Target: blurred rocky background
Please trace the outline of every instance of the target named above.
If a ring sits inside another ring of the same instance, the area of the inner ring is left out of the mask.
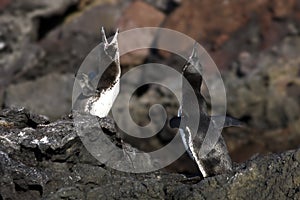
[[[157,26],[179,31],[193,38],[203,45],[216,63],[223,77],[227,91],[228,114],[238,118],[246,124],[243,128],[233,128],[223,131],[233,162],[244,162],[257,153],[281,152],[299,147],[300,139],[300,0],[216,0],[210,1],[204,0],[77,0],[0,0],[0,101],[1,109],[12,107],[24,107],[35,113],[47,116],[51,122],[71,112],[72,90],[75,74],[86,55],[101,41],[99,30],[102,25],[110,36],[118,29],[122,31],[137,27]],[[133,99],[132,114],[137,123],[143,125],[147,124],[149,107],[153,104],[162,103],[168,112],[168,118],[177,114],[178,102],[167,89],[155,86],[147,86],[138,91]],[[183,62],[163,52],[153,52],[148,49],[127,54],[121,57],[122,68],[124,72],[137,65],[152,61],[169,64],[171,66],[182,66]],[[133,146],[145,151],[156,149],[168,143],[177,131],[166,127],[157,136],[145,141],[137,141],[133,138],[126,137]],[[193,162],[185,155],[167,169],[172,171],[193,173],[195,169]],[[161,39],[158,33],[157,40]]]

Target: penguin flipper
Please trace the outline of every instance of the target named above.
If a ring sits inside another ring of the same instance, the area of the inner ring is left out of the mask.
[[[243,126],[243,123],[239,120],[235,118],[227,116],[226,115],[224,123],[223,128],[235,126],[233,127],[239,127]],[[213,122],[217,122],[219,121],[223,118],[225,117],[223,116],[211,116],[211,120],[215,121]]]
[[[92,85],[91,80],[90,80],[88,75],[84,73],[82,73],[77,76],[76,77],[80,86],[82,91],[81,91],[84,96],[90,96],[94,95],[95,91],[95,87]]]
[[[231,126],[239,127],[243,126],[243,123],[239,120],[235,118],[227,116],[226,116],[224,124],[224,127],[233,127]]]

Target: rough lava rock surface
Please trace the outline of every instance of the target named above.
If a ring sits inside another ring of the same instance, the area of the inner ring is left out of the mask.
[[[159,171],[145,174],[130,174],[113,170],[95,160],[86,150],[76,133],[73,121],[70,116],[52,123],[48,121],[46,117],[33,114],[24,109],[12,110],[4,109],[0,114],[0,199],[117,199],[121,198],[126,199],[221,199],[225,198],[232,199],[300,199],[300,149],[278,154],[272,154],[262,157],[256,157],[249,161],[235,167],[232,172],[202,180],[198,177],[188,178],[182,175]],[[99,120],[101,127],[105,127],[112,135],[116,130],[111,120]]]

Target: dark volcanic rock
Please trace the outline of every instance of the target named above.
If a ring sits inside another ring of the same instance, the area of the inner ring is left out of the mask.
[[[36,63],[37,58],[40,54],[36,51],[36,47],[32,44],[29,44],[29,31],[32,27],[32,25],[28,19],[21,19],[17,17],[13,17],[9,15],[0,18],[0,90],[4,88],[12,79],[20,73]]]
[[[28,125],[28,119],[34,120],[33,115],[23,110],[6,110],[1,114],[0,133],[0,195],[1,199],[106,199],[117,199],[121,198],[134,199],[221,199],[225,197],[231,199],[300,199],[300,188],[300,150],[295,150],[276,155],[270,155],[262,157],[257,157],[235,168],[233,172],[203,180],[196,178],[187,178],[178,174],[170,174],[162,172],[156,172],[144,174],[132,174],[115,171],[98,162],[88,153],[77,135],[71,118],[62,119],[48,125],[43,120],[37,121],[37,125],[34,129]],[[101,126],[112,127],[110,120],[99,121]],[[16,126],[23,115],[30,116],[24,119],[24,126]],[[87,117],[82,117],[82,123],[88,124]],[[92,128],[96,124],[90,124]]]
[[[182,0],[143,0],[146,2],[160,10],[164,11],[165,13],[169,13],[173,11],[176,7],[180,5],[181,1]]]
[[[14,85],[11,85],[7,88],[4,103],[5,107],[25,107],[39,114],[47,115],[52,119],[56,119],[71,111],[72,91],[74,80],[74,74],[59,74],[53,73],[46,76],[39,78],[35,80],[22,82]]]
[[[104,26],[108,34],[115,29],[116,20],[120,15],[124,2],[111,1],[98,1],[91,5],[80,8],[80,0],[36,1],[17,1],[0,2],[0,4],[6,8],[1,10],[0,27],[0,104],[1,108],[6,106],[17,105],[26,106],[30,109],[49,116],[56,119],[62,115],[68,113],[71,107],[69,82],[58,78],[61,85],[57,87],[55,79],[51,81],[52,73],[63,73],[70,72],[74,74],[87,54],[101,41],[100,32],[100,27]],[[33,97],[27,98],[31,93],[28,89],[33,90],[40,97],[44,96],[41,91],[48,88],[56,88],[56,92],[60,86],[69,90],[60,92],[64,93],[57,96],[57,93],[50,89],[50,93],[44,91],[48,99],[53,99],[54,96],[59,97],[56,102],[39,101],[40,98]],[[60,112],[54,111],[53,105],[60,107]],[[10,86],[7,92],[4,92],[11,83],[18,85]],[[20,98],[18,94],[21,90],[24,96]],[[8,99],[4,100],[4,94],[8,94]],[[42,79],[43,85],[38,85]],[[25,85],[25,90],[21,89]],[[63,77],[65,75],[57,75]],[[32,79],[40,79],[36,81]],[[44,106],[48,104],[48,108]]]
[[[9,81],[13,76],[20,76],[19,72],[29,70],[27,69],[36,66],[36,57],[40,57],[43,52],[43,50],[37,47],[33,48],[32,46],[37,46],[33,41],[38,37],[38,26],[41,26],[41,18],[51,15],[60,14],[64,13],[69,7],[76,4],[77,0],[55,1],[20,1],[18,0],[10,2],[4,12],[0,19],[0,53],[1,57],[0,61],[1,71],[1,76],[0,78]],[[13,77],[16,78],[20,77]]]
[[[6,109],[2,110],[0,115],[0,119],[2,123],[1,125],[5,127],[13,127],[22,129],[23,128],[28,127],[35,128],[40,124],[47,124],[49,123],[49,119],[45,116],[39,115],[34,114],[23,108],[19,108],[21,109]]]
[[[31,71],[27,73],[37,74],[39,75],[54,72],[70,72],[75,73],[78,69],[83,61],[90,51],[98,45],[102,40],[100,34],[100,28],[104,27],[108,37],[113,32],[115,32],[117,19],[119,18],[122,8],[122,4],[118,5],[105,4],[103,5],[98,5],[80,12],[66,20],[64,24],[55,28],[47,33],[44,38],[41,39],[39,43],[41,47],[45,50],[47,56],[37,68],[38,72]]]
[[[25,79],[32,78],[32,74],[24,76],[28,71],[36,71],[37,63],[40,63],[45,54],[44,50],[33,41],[39,36],[38,30],[40,19],[47,16],[64,13],[69,7],[74,5],[78,0],[54,1],[22,1],[16,0],[18,1],[1,1],[0,7],[5,7],[5,9],[1,9],[0,28],[0,95],[1,95],[0,99],[1,107],[3,106],[3,97],[4,91],[8,85],[12,82],[16,83]]]
[[[62,13],[66,10],[71,6],[76,4],[80,0],[65,0],[47,1],[41,0],[43,1],[35,0],[15,0],[17,1],[12,1],[7,5],[6,6],[6,10],[5,8],[4,13],[9,13],[15,15],[22,15],[41,16],[45,16],[50,15],[56,13],[56,14],[61,13]]]

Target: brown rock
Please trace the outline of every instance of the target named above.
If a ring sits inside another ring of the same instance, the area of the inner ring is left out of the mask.
[[[294,1],[296,0],[284,0],[286,1],[278,0],[274,0],[272,4],[272,9],[274,16],[274,17],[279,18],[285,18],[292,14],[296,2]]]
[[[290,13],[283,14],[283,10],[281,15],[279,15],[274,9],[274,13],[269,12],[264,14],[260,16],[260,26],[262,39],[261,48],[263,49],[267,49],[271,47],[275,44],[279,42],[285,36],[294,32],[296,35],[298,31],[296,27],[290,27],[284,23],[280,23],[280,20],[275,20],[280,18],[282,19],[286,17],[287,20],[290,14],[291,15],[296,15],[297,11],[293,11],[291,8]],[[296,22],[288,22],[293,26],[292,24]],[[287,5],[285,9],[288,9],[289,5]],[[293,29],[295,30],[290,30]]]
[[[285,18],[293,23],[292,19],[297,18],[297,7],[294,0],[284,1],[279,0],[274,2],[265,0],[243,1],[234,0],[218,1],[209,1],[187,0],[182,2],[178,8],[167,17],[163,26],[183,33],[193,38],[205,47],[212,56],[218,66],[227,68],[235,58],[237,59],[240,51],[248,51],[252,53],[267,49],[279,42],[282,38],[288,34],[288,29],[285,24],[275,19],[280,18]],[[186,45],[180,45],[183,51],[188,51],[190,47]],[[159,36],[158,43],[167,39]],[[167,56],[162,53],[165,58]]]
[[[7,5],[11,3],[11,0],[1,0],[0,3],[0,10],[2,10],[6,8],[6,6],[9,6]]]
[[[134,1],[124,12],[118,23],[119,31],[123,31],[135,28],[144,27],[159,27],[165,18],[165,15],[160,11],[156,9],[150,5],[141,1]],[[141,64],[146,57],[147,57],[149,53],[149,49],[143,49],[123,55],[120,62],[124,65],[132,65]],[[133,41],[131,40],[126,41],[128,42],[124,41],[120,44],[122,50],[122,45],[129,47],[131,42]],[[144,38],[138,38],[133,39],[135,43],[144,42]],[[149,45],[150,45],[152,41],[149,41]],[[154,32],[152,36],[154,36]]]
[[[249,17],[245,15],[245,7],[249,7],[247,8],[251,10],[259,6],[253,6],[251,2],[227,1],[229,2],[222,3],[215,1],[205,1],[187,0],[182,2],[182,5],[169,16],[164,26],[181,32],[186,34],[196,40],[208,42],[211,41],[217,41],[217,45],[221,45],[228,40],[228,35],[235,31],[246,23]],[[246,6],[243,4],[249,4]]]
[[[119,0],[80,0],[78,4],[80,4],[77,6],[81,9],[83,9],[93,7],[96,5],[111,4],[121,3],[117,1]]]
[[[134,1],[124,12],[118,24],[120,31],[128,30],[133,28],[142,27],[152,27],[159,26],[165,18],[164,14],[148,4],[141,1]]]
[[[165,13],[169,13],[173,11],[179,4],[180,6],[180,4],[182,0],[144,0],[144,1],[158,9],[164,12]]]

